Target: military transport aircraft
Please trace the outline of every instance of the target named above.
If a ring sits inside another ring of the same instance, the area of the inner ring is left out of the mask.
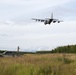
[[[53,23],[59,22],[57,23],[63,22],[63,21],[56,19],[53,18],[53,12],[51,15],[51,18],[39,19],[32,18],[32,20],[41,21],[39,22],[44,22],[45,25],[48,24],[50,25],[53,21]]]

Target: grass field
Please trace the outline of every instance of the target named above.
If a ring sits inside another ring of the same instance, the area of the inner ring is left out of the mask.
[[[0,75],[76,75],[76,54],[27,54],[25,55],[24,55],[20,57],[16,57],[12,58],[14,57],[10,57],[2,58],[1,56],[0,61]]]

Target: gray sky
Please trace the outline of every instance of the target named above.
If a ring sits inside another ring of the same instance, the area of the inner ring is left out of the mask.
[[[76,44],[76,13],[76,1],[74,0],[43,0],[45,1],[37,0],[3,0],[1,1],[0,2],[0,49],[15,50],[16,50],[17,46],[20,46],[21,50],[29,50],[27,51],[36,50],[50,50],[56,47],[70,44]],[[50,25],[46,25],[45,27],[44,23],[36,22],[32,21],[31,18],[39,18],[43,19],[46,18],[50,18],[53,11],[54,15],[54,18],[60,19],[64,21],[64,22],[59,24],[57,23],[53,24],[53,23]]]

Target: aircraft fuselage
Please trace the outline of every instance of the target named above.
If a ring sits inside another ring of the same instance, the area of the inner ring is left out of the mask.
[[[47,25],[45,24],[50,24],[53,20],[54,19],[47,19],[49,20],[45,20],[44,24]]]

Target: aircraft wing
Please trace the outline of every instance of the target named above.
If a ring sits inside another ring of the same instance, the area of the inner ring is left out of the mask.
[[[53,19],[53,22],[58,22],[59,23],[64,21],[57,19]]]
[[[36,19],[32,18],[32,20],[41,21],[39,22],[44,22],[46,20],[42,19]]]

